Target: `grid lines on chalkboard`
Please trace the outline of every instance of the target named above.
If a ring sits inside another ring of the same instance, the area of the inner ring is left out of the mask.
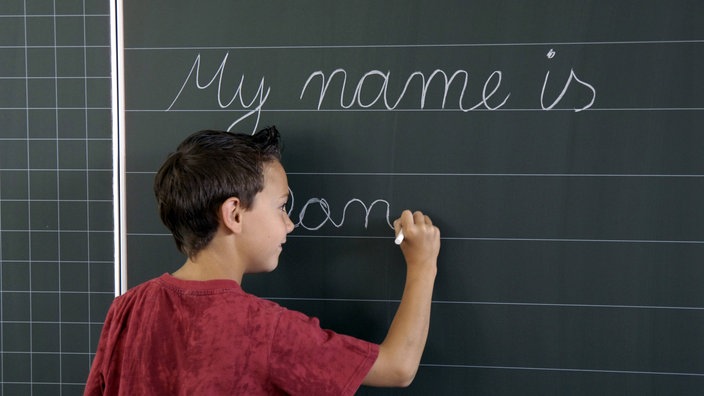
[[[112,277],[114,272],[112,200],[109,14],[109,2],[45,1],[5,1],[0,7],[0,56],[15,61],[0,65],[0,118],[5,126],[0,139],[0,394],[81,394],[105,313],[114,295]]]

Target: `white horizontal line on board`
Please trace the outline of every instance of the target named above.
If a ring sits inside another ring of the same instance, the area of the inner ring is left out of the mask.
[[[480,369],[507,370],[549,371],[558,372],[573,372],[594,373],[617,374],[626,374],[630,375],[634,374],[643,375],[685,376],[690,376],[703,377],[704,373],[671,372],[655,371],[627,370],[592,369],[566,368],[533,367],[511,366],[470,365],[469,365],[421,363],[420,366],[427,367],[457,368]]]
[[[433,300],[432,304],[453,305],[479,305],[502,306],[535,307],[564,308],[587,308],[610,309],[628,309],[651,310],[673,310],[696,311],[704,311],[704,307],[670,306],[624,305],[626,304],[577,304],[555,303],[508,302],[474,301],[453,301]],[[331,298],[308,298],[286,297],[262,297],[270,300],[291,301],[308,301],[331,302],[360,302],[383,303],[397,303],[401,301],[397,299],[375,299]]]
[[[441,237],[442,240],[469,241],[485,241],[508,242],[545,242],[568,243],[622,243],[626,244],[631,243],[636,244],[640,243],[647,244],[685,244],[704,245],[704,241],[696,240],[654,240],[632,239],[591,239],[569,238],[525,238],[503,237]],[[304,238],[337,239],[393,239],[393,236],[372,236],[350,235],[307,235],[289,234],[288,238]],[[128,232],[128,236],[168,237],[173,236],[168,233],[142,233]]]
[[[636,244],[641,243],[646,244],[651,243],[674,244],[704,244],[704,241],[694,240],[655,240],[633,239],[591,239],[569,238],[528,238],[506,237],[441,237],[442,240],[471,241],[486,241],[509,242],[546,242],[569,243],[575,242],[580,243],[632,243]],[[346,236],[324,235],[303,235],[291,234],[287,237],[294,238],[329,238],[352,239],[388,239],[393,237],[373,236]]]
[[[542,173],[432,173],[412,172],[408,173],[402,172],[397,173],[391,172],[294,172],[287,172],[287,175],[318,176],[422,176],[445,177],[586,177],[590,178],[607,177],[627,177],[650,178],[699,178],[704,177],[704,174],[597,174],[588,174]]]
[[[75,260],[74,259],[68,260],[63,260],[31,259],[17,259],[9,258],[7,259],[3,259],[3,263],[23,263],[56,264],[66,263],[75,264],[91,264],[110,265],[114,265],[114,260]],[[1,292],[5,292],[4,290]]]
[[[268,108],[259,110],[262,112],[343,112],[347,113],[354,112],[415,112],[419,113],[426,112],[458,112],[467,113],[488,112],[492,113],[501,112],[537,112],[544,113],[567,112],[574,113],[575,109],[554,109],[546,110],[539,108],[519,109],[521,108],[475,109],[466,111],[461,109],[438,109],[434,108],[416,109],[356,108],[318,109],[317,108],[303,109],[271,109]],[[605,111],[622,111],[622,112],[635,111],[703,111],[704,107],[655,107],[651,108],[589,108],[582,113],[590,112]],[[191,112],[249,112],[253,110],[246,108],[229,109],[231,108],[217,109],[133,109],[126,108],[125,112],[154,112],[175,113],[182,112],[186,113]]]
[[[90,142],[101,141],[110,142],[113,140],[108,137],[0,137],[0,141],[22,141],[20,142],[28,141],[61,142],[73,141],[84,142]]]
[[[113,169],[103,168],[0,168],[0,171],[9,172],[61,172],[65,173],[70,172],[99,172],[112,173]],[[88,200],[88,202],[94,202],[94,200]],[[62,201],[67,201],[63,199],[59,199]]]
[[[15,111],[38,110],[78,110],[83,111],[90,110],[88,111],[97,110],[111,110],[111,107],[0,107],[0,111]]]
[[[433,300],[433,303],[438,304],[455,304],[478,305],[507,306],[518,306],[547,307],[584,308],[597,308],[602,309],[606,308],[613,309],[631,309],[654,310],[674,310],[697,311],[704,311],[704,307],[688,306],[666,306],[611,304],[586,304],[564,303],[542,303],[520,302],[495,302],[473,301],[453,301]]]
[[[36,234],[49,233],[72,234],[77,234],[88,233],[97,234],[101,233],[108,234],[114,233],[113,229],[100,230],[96,229],[74,229],[52,228],[51,229],[45,228],[39,228],[33,229],[3,229],[3,232],[12,233],[31,233]],[[69,261],[73,262],[73,260],[63,260],[65,261]]]
[[[3,380],[2,383],[9,385],[29,385],[33,386],[46,385],[55,385],[76,386],[85,387],[85,382],[76,383],[78,382],[69,382],[61,381],[63,382],[45,381],[33,380],[29,382],[23,381],[11,381]],[[47,354],[40,352],[16,352],[16,354],[25,354],[36,355]],[[92,353],[86,353],[86,355],[95,355]],[[64,354],[63,352],[56,354]],[[7,351],[2,353],[8,353]],[[66,354],[72,354],[67,352]]]
[[[31,14],[19,13],[17,14],[4,14],[0,15],[0,18],[23,18],[21,19],[28,18],[45,18],[49,17],[51,18],[58,17],[56,18],[67,17],[110,17],[110,14],[63,14],[59,13],[53,14]]]
[[[4,45],[0,46],[0,49],[63,49],[67,48],[80,49],[89,49],[98,48],[111,49],[110,45],[94,45],[88,44],[84,45],[80,44],[70,45],[23,45]]]
[[[517,241],[540,242],[568,242],[591,243],[651,243],[674,244],[704,244],[704,241],[694,240],[654,240],[632,239],[590,239],[568,238],[505,238],[473,237],[443,237],[444,240],[462,240],[485,241]],[[296,237],[296,235],[291,235],[291,237]]]
[[[426,48],[499,47],[510,46],[514,47],[529,46],[563,46],[586,45],[608,45],[663,44],[699,44],[704,43],[704,40],[638,40],[636,41],[598,41],[590,42],[586,41],[576,42],[528,42],[522,43],[518,42],[510,43],[455,43],[433,44],[372,44],[364,45],[360,44],[338,45],[284,45],[262,46],[189,46],[135,47],[125,47],[125,50],[143,51],[146,50],[249,50],[272,49],[347,49],[358,48],[362,49],[367,48]]]
[[[612,177],[619,177],[626,178],[630,177],[643,178],[703,178],[704,174],[588,174],[540,173],[433,173],[411,172],[401,172],[397,173],[391,172],[297,172],[287,172],[287,175],[310,176],[363,176],[382,177],[395,176],[446,177],[583,177],[587,178]],[[152,175],[156,173],[155,171],[127,171],[126,174],[141,174]]]
[[[11,77],[7,76],[0,76],[0,80],[55,80],[76,80],[97,79],[95,80],[104,79],[111,79],[111,76],[94,76],[77,75],[73,76],[15,76]]]
[[[74,291],[68,290],[58,290],[54,291],[46,290],[3,290],[2,293],[5,294],[39,294],[46,295],[44,294],[57,295],[107,295],[114,296],[114,291],[94,291],[78,290]],[[54,321],[49,321],[45,322],[32,320],[31,323],[57,323]],[[0,321],[3,323],[22,323],[22,321]],[[69,322],[61,322],[64,323],[71,323]]]
[[[84,322],[68,321],[38,321],[34,320],[30,321],[29,320],[25,321],[0,321],[0,323],[5,324],[62,324],[85,325],[103,325],[103,322],[88,321]],[[105,294],[110,294],[114,295],[114,293],[102,293]],[[36,352],[39,353],[51,353],[49,352]],[[3,353],[7,353],[10,351],[3,351]]]
[[[47,199],[37,199],[29,198],[31,199],[13,198],[0,198],[0,202],[36,202],[59,203],[57,202],[66,203],[111,203],[115,202],[111,199],[65,199],[61,198]],[[0,169],[0,170],[5,171],[9,170]]]

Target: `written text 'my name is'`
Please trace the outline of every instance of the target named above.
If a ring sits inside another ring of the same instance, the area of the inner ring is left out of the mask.
[[[508,103],[511,94],[502,84],[502,70],[495,70],[484,77],[481,85],[475,85],[480,92],[469,94],[470,72],[460,69],[450,73],[440,69],[429,72],[415,71],[406,76],[400,77],[389,71],[371,70],[352,80],[344,68],[338,68],[326,73],[320,70],[311,72],[303,83],[298,100],[311,96],[318,99],[316,110],[321,110],[323,103],[335,102],[339,96],[339,109],[353,109],[382,108],[390,111],[395,110],[407,95],[419,96],[418,109],[425,109],[428,91],[433,88],[441,93],[441,109],[452,109],[464,112],[481,109],[491,111],[500,109]],[[229,53],[226,52],[216,72],[206,73],[201,70],[201,54],[197,54],[178,91],[166,111],[173,110],[185,92],[192,90],[211,90],[215,93],[218,107],[244,113],[230,124],[228,131],[245,119],[254,118],[252,132],[258,130],[260,116],[272,89],[263,75],[255,89],[245,88],[245,75],[240,73],[239,83],[228,85],[226,75],[238,74],[228,67]],[[594,86],[582,79],[571,69],[559,92],[551,98],[546,98],[546,88],[550,83],[550,71],[546,71],[540,94],[540,105],[543,110],[550,110],[556,107],[570,90],[581,90],[585,95],[582,103],[570,106],[576,112],[588,109],[594,104],[596,93]],[[402,88],[390,92],[389,85],[393,78],[402,81],[406,77]],[[551,49],[546,56],[551,59],[556,54]],[[470,100],[464,96],[478,98]]]

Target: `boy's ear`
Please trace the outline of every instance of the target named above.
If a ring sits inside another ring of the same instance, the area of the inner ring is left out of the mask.
[[[224,226],[230,230],[235,233],[239,233],[242,228],[242,214],[243,210],[241,202],[238,197],[230,197],[221,205],[220,209],[220,213],[222,221]]]

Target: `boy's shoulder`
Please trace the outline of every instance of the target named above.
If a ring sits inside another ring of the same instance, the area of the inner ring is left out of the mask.
[[[248,306],[250,310],[259,311],[267,311],[271,313],[279,313],[287,310],[280,305],[273,301],[245,292],[238,283],[232,280],[222,279],[203,281],[192,281],[175,278],[167,272],[158,277],[151,279],[131,288],[116,298],[113,304],[115,308],[136,305],[148,305],[153,307],[160,300],[163,295],[174,295],[189,299],[200,300],[204,303],[210,299],[210,304],[221,306],[235,303],[242,307]]]

